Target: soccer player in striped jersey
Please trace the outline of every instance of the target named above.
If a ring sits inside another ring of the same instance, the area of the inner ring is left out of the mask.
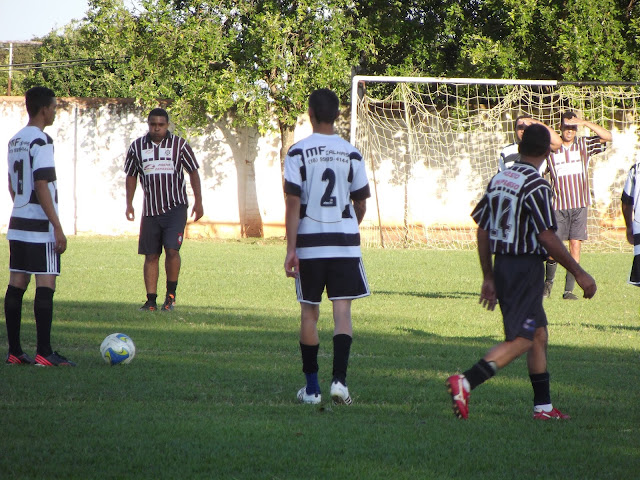
[[[511,166],[520,159],[520,154],[518,151],[518,147],[525,129],[532,124],[539,124],[543,125],[549,130],[551,138],[551,146],[552,150],[558,149],[562,144],[561,138],[554,130],[543,123],[533,118],[528,114],[522,114],[515,119],[514,126],[515,142],[507,146],[500,152],[498,164],[498,171],[502,171]],[[546,162],[543,162],[542,170],[546,168]]]
[[[159,260],[164,246],[165,253],[166,291],[165,300],[160,310],[166,312],[174,309],[181,262],[179,251],[182,245],[187,218],[188,202],[184,171],[188,173],[195,200],[191,214],[196,222],[203,216],[203,209],[200,178],[198,172],[199,166],[192,148],[184,139],[169,132],[169,115],[163,108],[155,108],[148,115],[149,133],[138,138],[131,144],[126,157],[124,169],[126,175],[126,218],[132,222],[135,218],[133,202],[138,176],[144,193],[138,250],[139,254],[145,255],[144,270],[144,280],[147,296],[147,300],[139,310],[157,311],[157,286],[159,275]]]
[[[53,90],[43,87],[33,87],[26,92],[25,99],[29,120],[27,125],[11,138],[8,147],[8,186],[13,204],[7,235],[10,248],[10,277],[4,303],[4,308],[9,347],[6,364],[35,364],[39,366],[75,366],[74,362],[52,350],[50,338],[53,314],[53,299],[57,277],[60,273],[60,256],[67,248],[67,241],[58,216],[58,196],[53,141],[51,137],[44,132],[44,128],[53,124],[57,103]],[[34,308],[37,341],[35,360],[22,350],[20,338],[21,316],[23,296],[31,280],[31,275],[35,275],[36,285]]]
[[[318,381],[318,363],[319,339],[317,325],[322,294],[326,287],[328,300],[332,301],[334,325],[333,348],[333,369],[330,393],[334,403],[350,405],[352,401],[347,387],[346,376],[352,338],[351,304],[353,299],[369,296],[370,292],[361,257],[359,226],[366,212],[366,199],[371,195],[363,158],[357,149],[334,133],[334,123],[339,113],[339,100],[335,93],[327,89],[319,89],[310,94],[308,111],[313,130],[311,135],[293,145],[289,150],[285,160],[285,175],[287,252],[284,264],[286,275],[295,278],[297,298],[301,307],[300,345],[303,370],[307,384],[298,391],[297,397],[300,402],[314,404],[321,403],[321,391]]]
[[[543,125],[532,125],[526,129],[519,147],[521,158],[513,167],[495,175],[490,182],[484,195],[471,214],[478,226],[477,233],[478,250],[483,276],[480,303],[490,311],[499,303],[503,318],[505,340],[488,351],[483,358],[462,374],[450,376],[445,383],[451,395],[455,415],[462,419],[468,418],[468,406],[470,391],[489,379],[516,358],[526,353],[528,370],[534,394],[533,418],[541,420],[570,418],[552,406],[550,391],[550,379],[547,367],[547,320],[542,301],[544,259],[548,253],[575,275],[576,280],[583,290],[585,298],[592,298],[596,291],[596,282],[572,257],[554,231],[556,227],[551,205],[551,190],[549,185],[540,175],[538,170],[550,151],[550,133]]]
[[[591,157],[604,151],[607,143],[612,139],[611,133],[603,127],[582,119],[570,110],[561,114],[561,131],[562,145],[549,156],[547,163],[554,195],[553,199],[554,211],[558,227],[557,234],[561,240],[569,242],[569,249],[573,258],[579,263],[582,241],[587,239],[587,223],[588,207],[591,201],[588,170]],[[545,298],[550,297],[557,267],[556,261],[551,257],[547,262],[545,284],[543,294]],[[576,280],[571,273],[567,271],[563,299],[576,301],[578,297],[573,292]],[[589,137],[577,136],[578,126],[585,126],[597,134]]]
[[[640,286],[640,161],[637,161],[629,170],[627,179],[624,186],[621,198],[622,211],[626,226],[626,237],[629,243],[634,246],[634,256],[628,282],[633,285]]]

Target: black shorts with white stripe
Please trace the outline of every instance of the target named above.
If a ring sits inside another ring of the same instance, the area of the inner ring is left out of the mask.
[[[60,254],[55,251],[55,242],[39,243],[32,243],[15,240],[9,240],[10,254],[9,270],[13,272],[21,272],[31,274],[60,275]]]
[[[299,264],[300,275],[296,280],[296,286],[297,298],[299,302],[314,304],[319,304],[325,287],[329,300],[354,299],[369,296],[370,291],[361,257],[342,258],[300,259]]]

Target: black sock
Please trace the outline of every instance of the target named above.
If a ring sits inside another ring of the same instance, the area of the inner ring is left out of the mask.
[[[156,304],[157,298],[157,294],[147,294],[147,298],[148,302],[155,304]]]
[[[565,291],[568,292],[572,292],[575,287],[575,283],[576,283],[574,275],[569,272],[568,271],[566,275],[565,286]]]
[[[347,370],[350,353],[350,349],[352,341],[352,337],[346,334],[338,334],[333,337],[334,350],[333,365],[333,381],[337,380],[346,386],[346,380]]]
[[[319,369],[317,360],[319,348],[319,344],[317,345],[308,345],[300,343],[301,354],[303,367],[302,369],[303,373],[308,374],[313,373],[317,373]]]
[[[34,302],[34,311],[37,335],[37,342],[36,353],[46,357],[52,353],[50,338],[53,310],[53,302],[54,290],[48,287],[37,287]]]
[[[554,281],[557,268],[557,262],[549,260],[547,260],[546,265],[546,275],[545,282],[553,283]]]
[[[306,389],[308,394],[320,393],[320,389],[318,381],[318,376],[317,374],[319,369],[317,359],[319,349],[319,345],[307,345],[300,343],[301,354],[303,366],[302,370],[306,378]]]
[[[496,371],[495,364],[491,364],[487,362],[483,359],[481,359],[474,365],[468,370],[463,373],[470,385],[471,390],[472,390],[481,384],[495,375]]]
[[[534,406],[539,405],[546,405],[551,404],[550,389],[550,376],[548,372],[538,374],[529,374],[534,393]]]
[[[167,295],[169,294],[173,294],[175,298],[177,287],[178,282],[176,280],[175,282],[171,281],[167,281],[166,283],[166,287]]]
[[[22,302],[25,291],[12,285],[8,285],[4,302],[4,308],[9,348],[9,353],[18,356],[23,353],[21,346],[20,337],[21,318]]]

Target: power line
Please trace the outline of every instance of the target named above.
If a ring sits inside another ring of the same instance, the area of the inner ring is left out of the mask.
[[[0,65],[0,71],[9,70],[21,71],[32,70],[37,70],[51,68],[67,68],[79,66],[102,64],[113,62],[121,62],[128,59],[128,57],[116,59],[95,58],[73,59],[53,61],[36,62],[5,65]]]

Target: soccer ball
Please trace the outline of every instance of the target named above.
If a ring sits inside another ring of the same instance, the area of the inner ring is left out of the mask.
[[[107,336],[103,341],[100,347],[100,353],[105,362],[111,365],[124,364],[129,364],[135,355],[135,345],[132,340],[128,335],[121,333],[115,333]]]

